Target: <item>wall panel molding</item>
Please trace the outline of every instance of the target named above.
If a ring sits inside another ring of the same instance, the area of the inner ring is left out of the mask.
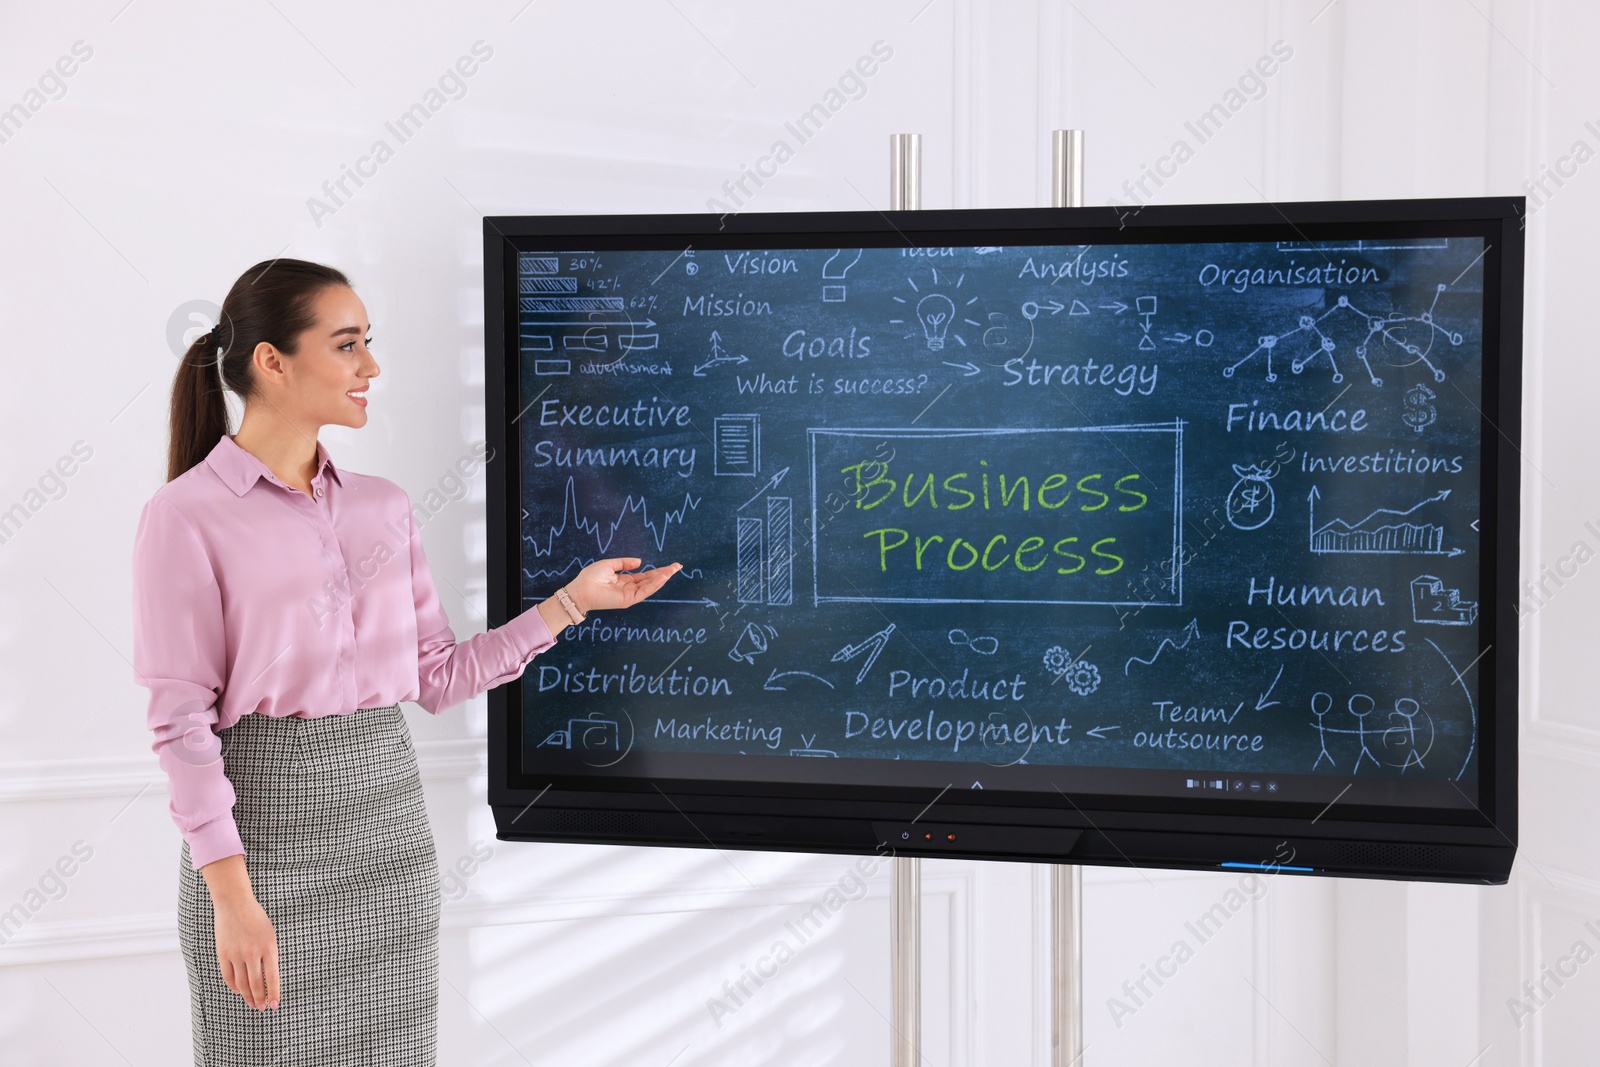
[[[37,803],[115,797],[131,798],[154,786],[165,792],[166,778],[153,753],[138,756],[92,757],[0,763],[0,802]],[[451,780],[487,775],[485,741],[481,738],[416,741],[419,769],[424,780]]]

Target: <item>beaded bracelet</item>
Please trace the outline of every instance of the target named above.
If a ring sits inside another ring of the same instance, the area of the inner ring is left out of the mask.
[[[584,622],[586,614],[578,609],[574,601],[564,587],[556,591],[555,596],[569,616],[574,625]]]

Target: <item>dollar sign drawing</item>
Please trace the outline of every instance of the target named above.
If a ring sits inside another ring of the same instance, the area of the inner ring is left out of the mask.
[[[1236,464],[1232,467],[1239,479],[1230,492],[1227,504],[1227,516],[1231,525],[1240,530],[1254,530],[1264,526],[1272,517],[1275,511],[1275,495],[1269,481],[1277,471],[1254,464],[1242,466]]]
[[[1404,399],[1404,407],[1401,420],[1419,434],[1437,419],[1437,410],[1430,402],[1436,398],[1436,394],[1426,386],[1419,383],[1406,392]]]

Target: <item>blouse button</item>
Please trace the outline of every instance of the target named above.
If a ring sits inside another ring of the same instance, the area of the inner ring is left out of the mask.
[[[319,486],[315,488],[315,495],[319,498],[323,496],[323,488]]]

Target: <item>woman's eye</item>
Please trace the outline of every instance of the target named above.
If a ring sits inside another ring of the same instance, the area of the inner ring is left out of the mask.
[[[356,342],[352,341],[338,347],[342,350],[350,350]],[[370,348],[372,340],[373,339],[369,337],[364,339],[363,343]]]

